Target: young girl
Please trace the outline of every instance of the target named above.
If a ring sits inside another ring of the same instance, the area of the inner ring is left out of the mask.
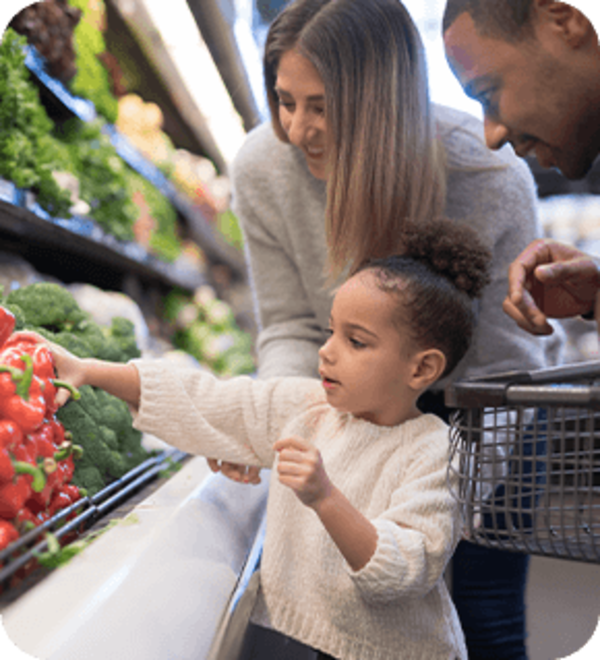
[[[473,299],[488,281],[489,254],[471,230],[441,219],[406,232],[403,255],[366,263],[337,290],[332,308],[327,340],[319,352],[319,380],[297,376],[257,380],[245,376],[222,381],[200,370],[176,368],[159,360],[136,360],[126,365],[78,358],[51,344],[59,377],[77,386],[86,384],[99,387],[125,400],[134,410],[134,425],[184,450],[214,458],[272,468],[259,598],[253,613],[253,621],[343,660],[452,659],[468,657],[460,625],[442,575],[460,537],[460,511],[447,486],[448,428],[437,416],[420,413],[415,403],[421,392],[453,370],[468,348],[474,324]]]

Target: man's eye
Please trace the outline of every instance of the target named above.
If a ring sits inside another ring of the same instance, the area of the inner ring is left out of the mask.
[[[295,105],[291,102],[287,102],[282,100],[283,99],[278,99],[278,105],[285,108],[289,111],[293,110],[294,106]]]
[[[493,91],[489,91],[485,92],[478,95],[477,99],[486,113],[490,113],[494,110],[495,106],[493,102]]]

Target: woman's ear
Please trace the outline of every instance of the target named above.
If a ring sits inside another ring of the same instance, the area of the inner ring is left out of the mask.
[[[414,368],[412,372],[411,382],[409,384],[411,388],[418,391],[426,389],[439,379],[444,372],[447,362],[444,353],[438,349],[431,348],[417,353],[414,358]]]

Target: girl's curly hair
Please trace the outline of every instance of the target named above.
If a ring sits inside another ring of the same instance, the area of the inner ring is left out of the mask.
[[[476,319],[473,299],[479,297],[490,280],[491,254],[471,228],[445,219],[440,219],[417,225],[408,225],[403,235],[403,253],[391,257],[367,261],[356,272],[368,270],[373,272],[380,289],[395,296],[398,302],[396,320],[397,327],[404,332],[408,329],[414,341],[424,348],[438,348],[446,355],[447,366],[442,378],[452,372],[469,348]]]

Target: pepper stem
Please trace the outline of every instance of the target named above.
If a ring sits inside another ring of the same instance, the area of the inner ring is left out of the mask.
[[[46,484],[46,477],[43,470],[26,462],[20,461],[13,461],[14,470],[16,474],[27,474],[33,477],[32,485],[31,486],[33,491],[38,492],[42,491]]]
[[[26,364],[26,368],[22,373],[22,375],[16,384],[16,394],[22,398],[25,402],[29,400],[29,392],[33,377],[33,362],[32,358],[29,354],[25,353],[19,357]]]
[[[70,392],[73,400],[77,400],[81,398],[81,395],[78,389],[71,384],[61,380],[55,379],[51,379],[52,384],[57,388],[61,388],[68,389]]]

